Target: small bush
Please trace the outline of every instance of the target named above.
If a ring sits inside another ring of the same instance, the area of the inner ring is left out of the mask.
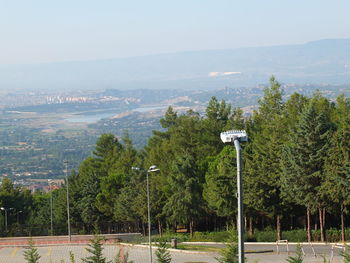
[[[287,260],[287,262],[292,263],[303,263],[303,260],[304,258],[300,244],[298,244],[296,248],[296,256],[292,257],[294,256],[289,256]]]
[[[172,258],[168,250],[167,249],[166,242],[161,242],[160,241],[159,246],[155,253],[156,255],[157,261],[155,262],[160,263],[170,263]]]
[[[307,242],[307,233],[305,230],[301,229],[296,229],[298,230],[284,231],[282,233],[282,237],[290,242],[296,242],[300,243],[303,242]]]
[[[189,241],[193,241],[193,242],[197,241],[208,242],[223,242],[229,238],[229,232],[225,231],[221,231],[221,232],[195,232],[192,238],[191,237]]]
[[[26,249],[23,254],[25,259],[27,263],[38,263],[41,257],[38,252],[37,248],[34,247],[34,244],[32,240],[30,240],[29,243],[29,248]]]
[[[110,261],[107,261],[105,257],[103,255],[103,248],[101,242],[103,239],[102,237],[96,236],[91,240],[90,239],[89,247],[85,249],[92,255],[82,259],[83,262],[86,263],[107,263]]]
[[[254,236],[257,242],[275,242],[276,240],[276,232],[272,230],[266,230],[264,231],[256,231],[254,234]]]
[[[128,260],[129,256],[128,252],[124,253],[124,251],[122,247],[118,252],[113,261],[113,263],[133,263],[133,261],[130,261]]]
[[[343,258],[343,262],[346,263],[350,263],[350,247],[348,246],[346,246],[346,250],[340,254]]]
[[[238,252],[237,235],[237,231],[233,229],[229,231],[228,232],[229,237],[227,240],[228,243],[227,246],[220,251],[220,256],[215,258],[219,263],[237,263],[239,262],[238,257]]]

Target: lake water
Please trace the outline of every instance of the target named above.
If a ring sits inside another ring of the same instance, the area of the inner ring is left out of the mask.
[[[164,109],[168,107],[167,105],[163,105],[163,106],[143,107],[138,108],[131,110],[133,111],[142,112],[140,113],[147,112],[153,110],[157,110]]]
[[[65,119],[66,121],[70,122],[87,123],[93,123],[97,122],[102,119],[107,118],[109,118],[117,114],[118,113],[96,113],[98,114],[90,115],[76,115],[76,117],[73,117]]]
[[[73,117],[65,119],[65,120],[69,122],[84,123],[95,123],[102,119],[109,118],[110,118],[116,115],[121,112],[116,112],[112,113],[110,112],[108,113],[100,113],[85,115],[76,115]],[[133,109],[132,111],[137,112],[143,113],[146,112],[153,110],[165,109],[165,108],[169,106],[155,106],[151,107],[141,107]]]

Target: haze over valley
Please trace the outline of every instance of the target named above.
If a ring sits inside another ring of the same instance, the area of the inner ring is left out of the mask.
[[[103,60],[77,61],[55,63],[11,65],[0,64],[0,89],[9,91],[18,90],[39,90],[50,91],[93,90],[118,89],[122,90],[139,89],[170,89],[213,90],[227,86],[231,88],[254,87],[260,84],[264,84],[271,75],[276,75],[281,82],[288,84],[328,84],[337,85],[350,83],[350,39],[326,39],[295,45],[289,45],[257,47],[171,53],[134,57]]]

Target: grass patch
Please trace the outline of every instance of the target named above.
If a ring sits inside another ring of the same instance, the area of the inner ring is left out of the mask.
[[[209,252],[219,252],[221,248],[209,246],[194,245],[182,244],[178,244],[177,247],[177,249],[186,250],[196,251]]]

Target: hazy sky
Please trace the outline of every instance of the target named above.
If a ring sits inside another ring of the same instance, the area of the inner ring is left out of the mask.
[[[301,43],[326,38],[350,38],[350,0],[196,0],[54,0],[0,0],[0,64],[29,63],[110,58],[192,50],[200,50]]]

